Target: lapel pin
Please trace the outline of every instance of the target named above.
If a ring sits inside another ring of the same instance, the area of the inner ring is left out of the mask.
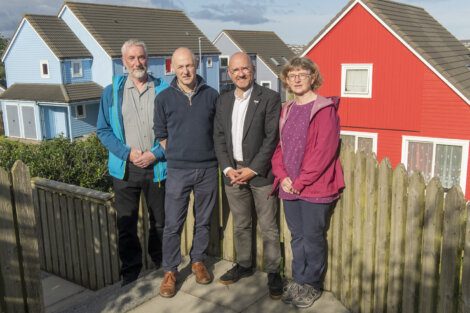
[[[259,103],[259,100],[254,100],[254,103],[257,104]]]

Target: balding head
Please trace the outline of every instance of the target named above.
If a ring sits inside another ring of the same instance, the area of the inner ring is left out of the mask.
[[[189,49],[185,47],[180,47],[175,50],[172,56],[172,67],[177,77],[177,80],[180,86],[185,89],[184,91],[192,90],[195,87],[197,78],[196,73],[197,62],[193,52]]]
[[[237,90],[236,91],[238,95],[243,92],[247,91],[253,85],[254,79],[254,67],[251,60],[250,56],[248,54],[241,52],[237,52],[230,57],[229,66],[229,75],[232,81],[235,85]]]

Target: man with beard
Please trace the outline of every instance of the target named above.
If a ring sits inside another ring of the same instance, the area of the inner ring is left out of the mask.
[[[218,188],[218,171],[213,142],[213,121],[215,113],[215,105],[218,95],[217,91],[207,85],[201,76],[196,75],[197,61],[190,49],[181,47],[175,50],[172,57],[172,66],[176,75],[169,88],[158,95],[156,99],[154,128],[156,136],[166,148],[166,154],[168,162],[168,170],[167,189],[165,201],[165,210],[166,218],[163,239],[163,264],[164,276],[160,289],[160,295],[164,297],[172,297],[177,292],[175,288],[177,268],[181,261],[180,244],[182,227],[185,221],[188,208],[190,192],[194,191],[194,213],[195,217],[194,236],[190,255],[192,267],[196,282],[200,284],[209,284],[212,280],[212,276],[208,271],[204,263],[209,242],[209,229],[211,212],[215,206]]]
[[[128,76],[118,76],[113,78],[113,83],[104,89],[101,99],[97,127],[97,134],[101,142],[109,151],[108,170],[113,179],[113,187],[115,194],[115,206],[117,213],[117,223],[119,235],[118,245],[121,264],[122,286],[129,284],[138,278],[142,265],[142,249],[137,234],[137,222],[140,196],[142,192],[147,204],[150,224],[149,233],[148,252],[157,268],[161,267],[162,257],[162,241],[164,222],[164,203],[166,172],[166,162],[163,149],[155,138],[153,131],[153,122],[154,100],[157,94],[169,86],[166,82],[147,73],[147,53],[145,43],[131,38],[122,45],[122,61],[128,72]]]

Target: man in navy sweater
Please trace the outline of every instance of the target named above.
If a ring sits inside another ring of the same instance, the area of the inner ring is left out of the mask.
[[[196,74],[197,63],[194,54],[187,48],[177,48],[173,54],[171,62],[176,75],[169,88],[160,93],[155,100],[154,129],[156,138],[165,149],[166,158],[168,162],[165,203],[165,211],[166,217],[163,238],[163,264],[164,276],[160,289],[160,295],[164,297],[173,297],[176,292],[175,288],[177,268],[181,261],[180,244],[181,240],[180,235],[187,213],[190,192],[194,190],[194,204],[195,226],[193,242],[190,254],[193,272],[197,283],[206,284],[212,282],[212,276],[204,265],[209,238],[210,217],[216,202],[218,187],[218,176],[217,161],[214,149],[213,138],[213,123],[215,112],[215,106],[218,96],[217,91],[205,84],[204,80]]]

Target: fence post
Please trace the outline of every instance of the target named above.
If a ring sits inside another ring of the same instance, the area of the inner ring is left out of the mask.
[[[422,232],[425,200],[425,186],[424,179],[421,173],[416,172],[411,175],[408,191],[408,198],[405,231],[405,244],[404,277],[402,301],[403,301],[402,312],[416,312],[418,306],[419,282],[420,277]]]
[[[433,178],[429,183],[426,189],[425,212],[424,219],[423,232],[422,265],[420,281],[420,286],[419,313],[434,313],[437,305],[437,284],[439,276],[439,265],[442,229],[442,221],[444,198],[444,191],[438,178]]]
[[[438,291],[438,308],[437,312],[457,312],[457,297],[459,290],[459,282],[461,255],[461,250],[462,216],[464,211],[465,205],[464,197],[460,187],[454,186],[446,195],[444,207],[444,218],[442,247],[441,264],[441,268]]]
[[[392,194],[391,228],[389,268],[389,277],[387,291],[387,313],[401,313],[403,279],[403,265],[404,243],[405,239],[404,235],[405,225],[407,197],[408,176],[404,167],[401,163],[394,171],[393,175]]]
[[[23,267],[25,285],[27,310],[31,313],[39,313],[44,311],[43,295],[40,272],[40,262],[38,248],[38,236],[36,224],[40,222],[36,219],[33,206],[31,180],[28,167],[21,161],[16,161],[12,169],[12,180],[13,192],[18,224],[19,241]]]
[[[375,254],[375,260],[374,299],[374,313],[380,313],[385,312],[387,300],[387,281],[389,269],[390,243],[390,222],[391,214],[392,192],[392,170],[391,165],[388,159],[383,159],[379,166],[378,183],[378,196],[377,200],[378,204],[377,211],[376,245]]]
[[[462,307],[461,312],[470,312],[470,202],[468,202],[466,209],[466,220],[465,235],[465,239],[464,243],[465,243],[463,264],[462,283]]]
[[[25,308],[20,268],[20,264],[17,252],[17,238],[15,232],[15,228],[14,215],[11,196],[11,186],[8,172],[0,167],[0,199],[3,199],[0,202],[0,227],[2,234],[0,244],[0,270],[1,274],[0,279],[3,279],[3,284],[0,284],[0,294],[6,303],[0,303],[0,307],[4,308],[9,312],[24,312]]]
[[[366,158],[366,169],[365,186],[366,190],[365,197],[365,208],[364,212],[362,260],[363,264],[362,275],[361,280],[362,284],[361,307],[361,313],[371,313],[373,308],[374,291],[375,269],[374,263],[375,253],[376,231],[376,219],[378,191],[377,183],[378,177],[378,173],[376,157],[372,154],[368,154]]]

